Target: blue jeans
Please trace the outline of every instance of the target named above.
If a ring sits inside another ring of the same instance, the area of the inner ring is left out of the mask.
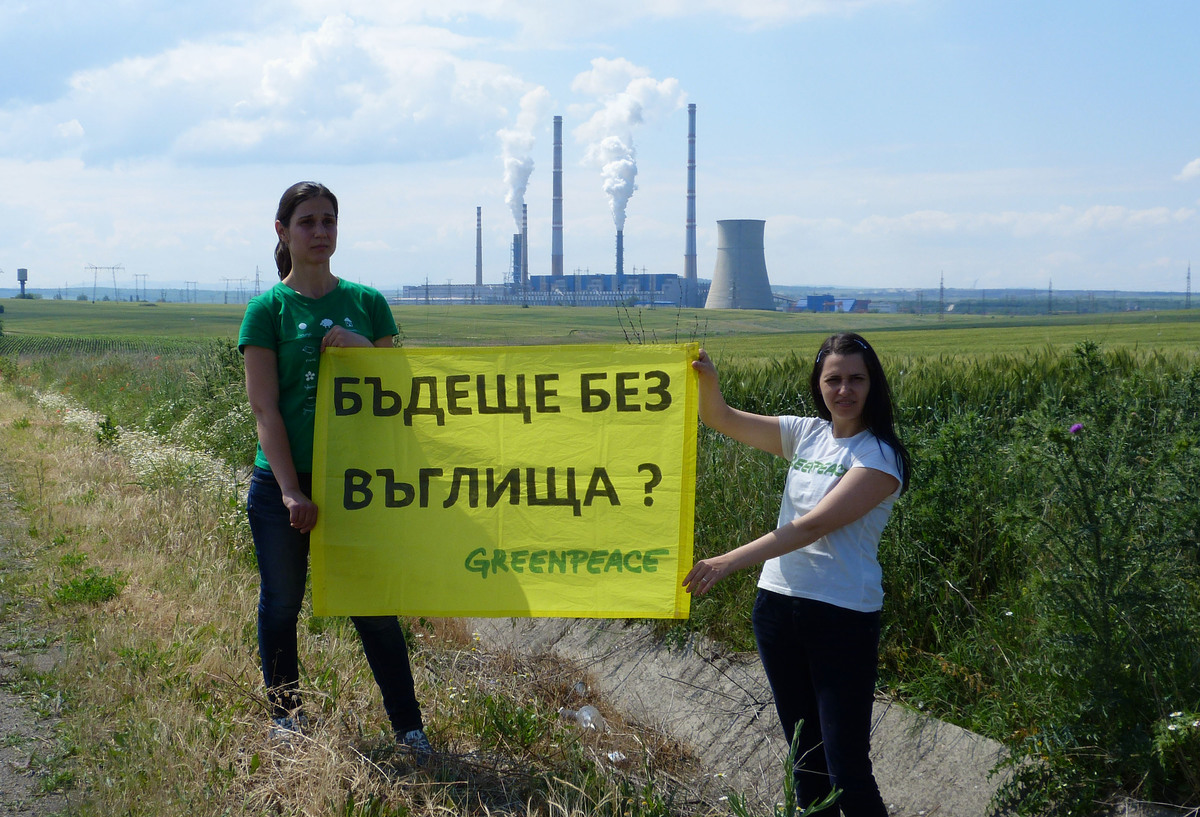
[[[305,589],[309,549],[309,534],[296,531],[290,524],[288,511],[282,500],[281,490],[271,471],[255,467],[246,503],[260,574],[260,596],[258,608],[258,640],[264,680],[273,717],[285,716],[300,705],[297,624]],[[384,705],[393,729],[401,733],[422,727],[421,713],[415,694],[406,642],[396,616],[356,616],[351,618],[362,642],[368,663],[382,694]],[[311,497],[311,475],[301,475],[301,487]]]
[[[799,805],[806,807],[826,796],[834,786],[843,790],[836,805],[846,817],[868,815],[884,817],[888,814],[874,778],[869,753],[881,618],[879,612],[864,613],[809,599],[792,597],[760,589],[754,606],[752,621],[758,649],[775,701],[777,713],[790,746],[797,723],[801,722],[795,776]]]

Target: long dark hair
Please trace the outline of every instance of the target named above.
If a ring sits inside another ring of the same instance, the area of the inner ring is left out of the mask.
[[[820,381],[826,357],[831,354],[843,355],[860,354],[868,371],[869,385],[861,419],[866,427],[877,439],[890,445],[895,452],[902,476],[902,492],[908,489],[911,466],[910,455],[895,431],[891,392],[881,363],[875,351],[866,340],[856,333],[840,333],[831,336],[824,341],[817,354],[810,377],[811,396],[818,415],[827,422],[833,418],[821,394]]]
[[[336,196],[324,185],[316,182],[302,181],[294,184],[285,191],[280,200],[275,219],[286,227],[290,224],[291,218],[298,206],[306,201],[319,198],[327,198],[332,205],[335,217],[338,213],[338,204]],[[288,247],[279,239],[274,253],[280,280],[284,279],[292,270],[292,261]]]

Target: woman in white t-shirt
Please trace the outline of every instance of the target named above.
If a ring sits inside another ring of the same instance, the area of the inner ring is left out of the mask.
[[[842,790],[836,804],[847,817],[888,814],[872,773],[869,749],[883,592],[877,553],[879,540],[893,504],[907,486],[910,456],[895,432],[890,391],[877,354],[860,335],[845,332],[826,339],[815,359],[809,383],[818,418],[758,415],[729,407],[721,392],[715,367],[703,349],[693,366],[699,377],[701,419],[707,426],[734,439],[790,460],[777,529],[721,555],[698,561],[682,582],[689,591],[700,596],[733,571],[764,562],[753,613],[754,632],[785,736],[790,744],[798,724],[800,731],[795,778],[800,806],[806,807],[824,798],[834,788]]]

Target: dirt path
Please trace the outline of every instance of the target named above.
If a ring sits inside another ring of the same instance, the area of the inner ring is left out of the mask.
[[[30,679],[53,668],[56,651],[51,645],[37,608],[20,590],[25,570],[22,555],[31,546],[27,534],[28,524],[13,501],[10,488],[0,475],[0,815],[18,815],[22,817],[44,817],[62,812],[68,805],[67,797],[59,792],[44,794],[48,788],[54,788],[61,770],[56,761],[62,753],[56,734],[57,723],[53,713],[58,705],[56,699],[39,696],[30,690]]]

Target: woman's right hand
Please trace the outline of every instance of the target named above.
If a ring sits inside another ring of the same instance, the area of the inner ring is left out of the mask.
[[[717,378],[717,373],[715,365],[705,350],[702,347],[698,352],[698,358],[691,363],[692,367],[702,378],[711,377],[715,381]]]
[[[715,584],[730,573],[730,557],[728,553],[719,556],[701,560],[696,563],[682,581],[682,585],[686,591],[696,596],[701,596],[711,590]]]
[[[283,491],[282,499],[289,512],[290,524],[293,528],[302,533],[308,533],[314,528],[317,521],[318,511],[316,504],[301,491]]]

